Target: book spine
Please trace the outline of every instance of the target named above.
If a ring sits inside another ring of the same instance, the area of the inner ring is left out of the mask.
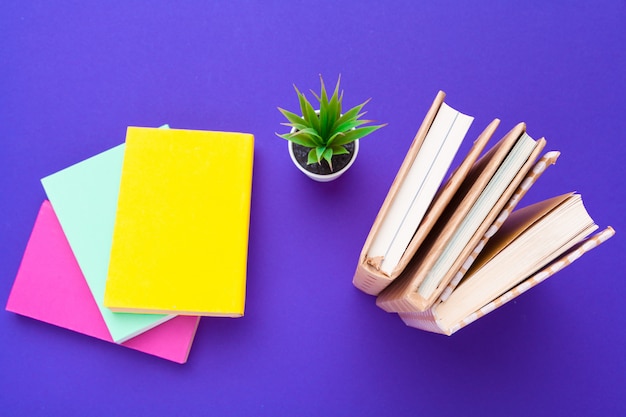
[[[402,183],[406,177],[440,108],[445,98],[445,92],[439,91],[420,126],[396,175],[387,194],[370,230],[362,249],[356,274],[353,279],[353,284],[359,289],[371,295],[377,295],[392,282],[395,277],[387,277],[383,275],[367,273],[365,264],[379,264],[381,259],[373,259],[368,256],[369,249]]]
[[[421,312],[426,310],[430,307],[425,304],[424,300],[415,292],[411,288],[410,276],[402,276],[397,278],[393,286],[390,286],[377,297],[376,304],[378,307],[390,313],[411,312],[419,311]],[[402,280],[404,282],[398,282],[398,280]]]
[[[463,264],[452,280],[443,291],[438,302],[444,302],[458,285],[475,260],[483,249],[487,242],[499,229],[523,197],[546,169],[549,166],[555,164],[560,154],[558,151],[552,151],[547,153],[534,165],[532,169],[516,190],[497,218],[478,243],[470,255]]]
[[[527,279],[523,282],[470,315],[455,325],[450,328],[450,335],[498,308],[539,284],[562,269],[568,266],[584,254],[607,240],[615,234],[614,228],[608,227],[594,236],[588,238],[569,251],[563,256]]]
[[[399,315],[402,320],[407,326],[431,332],[440,334],[449,335],[444,329],[440,328],[433,313],[432,308],[422,312],[407,312],[399,313]]]
[[[363,292],[369,295],[378,295],[384,288],[388,286],[392,279],[384,276],[375,275],[369,272],[363,264],[359,264],[355,272],[353,279],[353,285]]]

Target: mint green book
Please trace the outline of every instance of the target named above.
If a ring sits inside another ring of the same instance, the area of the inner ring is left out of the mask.
[[[122,144],[41,179],[42,184],[58,218],[69,243],[111,335],[114,342],[121,343],[150,329],[176,316],[166,315],[114,313],[103,305],[105,288],[115,220],[125,145]]]

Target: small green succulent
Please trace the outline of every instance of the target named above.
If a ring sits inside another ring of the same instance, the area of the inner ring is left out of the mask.
[[[276,134],[280,137],[311,149],[308,155],[308,164],[319,163],[324,159],[332,170],[332,156],[349,153],[344,145],[364,137],[386,125],[362,126],[373,121],[359,119],[366,113],[361,111],[369,99],[342,114],[342,107],[343,91],[339,94],[340,77],[339,77],[333,93],[329,100],[323,79],[320,74],[321,89],[319,97],[315,92],[311,91],[319,103],[319,111],[315,110],[302,92],[294,85],[300,104],[301,116],[278,107],[278,110],[287,118],[288,122],[282,124],[293,128],[292,132],[284,134]]]

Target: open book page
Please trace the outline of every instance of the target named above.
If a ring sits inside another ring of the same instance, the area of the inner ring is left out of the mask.
[[[512,129],[496,144],[474,164],[446,208],[430,231],[428,235],[404,270],[377,298],[377,305],[386,311],[393,312],[423,310],[427,301],[419,296],[417,289],[440,255],[452,236],[500,166],[525,130],[525,125],[521,123]]]
[[[467,274],[471,275],[492,259],[496,255],[509,245],[523,233],[529,229],[534,224],[539,221],[554,209],[563,203],[575,193],[569,193],[545,200],[517,210],[501,227],[500,231],[494,235],[474,263]]]
[[[597,228],[585,209],[579,195],[573,194],[564,199],[560,198],[549,200],[550,204],[543,202],[512,214],[508,221],[512,227],[505,224],[499,232],[501,236],[495,237],[482,254],[489,260],[485,262],[478,260],[475,267],[470,270],[461,283],[446,301],[437,306],[436,313],[442,327],[446,328],[451,326],[505,292],[551,261],[577,244]]]
[[[466,181],[468,177],[474,174],[474,166],[500,123],[499,119],[494,119],[483,131],[475,141],[463,160],[437,192],[431,204],[428,208],[421,222],[397,265],[391,275],[391,277],[396,277],[402,273],[416,253],[422,246],[430,233],[444,214],[458,192]]]
[[[528,159],[535,147],[536,143],[531,137],[524,133],[499,168],[459,226],[432,268],[418,288],[419,295],[427,299],[430,298],[452,266],[475,233],[518,172],[520,168]]]
[[[364,292],[371,295],[377,295],[393,281],[397,275],[387,275],[380,270],[380,266],[383,256],[372,258],[369,254],[369,250],[379,231],[380,227],[388,212],[397,194],[417,156],[437,114],[446,97],[444,91],[439,91],[426,114],[413,140],[383,202],[368,234],[359,256],[358,262],[353,279],[354,286]],[[408,248],[402,258],[405,263],[407,258],[411,258],[414,251],[409,255]],[[420,232],[425,234],[427,227],[423,229],[420,226]]]
[[[422,146],[387,213],[368,251],[368,258],[382,257],[382,262],[380,268],[385,274],[390,274],[404,253],[445,176],[474,118],[463,114],[442,103],[441,107],[430,128]]]
[[[610,238],[615,234],[614,228],[608,227],[602,231],[582,241],[555,260],[543,267],[539,271],[533,272],[531,276],[522,282],[479,309],[473,312],[449,327],[442,327],[441,321],[437,321],[435,313],[437,306],[422,312],[415,311],[398,313],[400,317],[407,326],[441,334],[450,335],[488,314],[539,284],[569,265],[586,253]]]
[[[442,293],[440,297],[440,301],[445,301],[460,282],[474,262],[481,253],[487,243],[498,231],[523,197],[541,175],[546,170],[548,166],[555,164],[560,154],[558,151],[550,151],[540,158],[519,186],[498,216],[497,218],[480,240],[462,266]]]
[[[455,323],[450,327],[444,330],[436,326],[440,333],[452,334],[488,314],[546,280],[578,259],[583,255],[609,239],[615,234],[615,230],[610,226],[588,238],[578,244],[566,253],[537,272],[530,277],[479,309],[466,316],[459,322]]]

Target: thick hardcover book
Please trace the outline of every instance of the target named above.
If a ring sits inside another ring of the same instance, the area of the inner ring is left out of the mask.
[[[128,127],[126,144],[106,287],[104,304],[114,312],[156,313],[239,317],[244,314],[254,137],[250,134],[188,130]]]
[[[613,236],[615,232],[610,226],[593,236],[588,234],[597,228],[585,211],[579,196],[571,194],[541,202],[513,213],[493,238],[459,284],[427,311],[400,312],[400,317],[409,326],[437,333],[450,335],[510,301],[572,263],[584,254]],[[578,210],[578,215],[571,217],[572,209]],[[516,262],[506,261],[513,258]]]
[[[499,120],[493,120],[477,139],[459,166],[441,188],[439,187],[449,166],[465,135],[473,118],[462,114],[444,104],[445,94],[440,91],[437,95],[419,129],[396,176],[373,224],[361,252],[353,280],[355,286],[368,294],[377,295],[400,275],[408,264],[459,188],[499,124]],[[399,255],[389,257],[388,242],[398,240],[397,236],[405,234],[405,240],[401,242]],[[427,145],[434,146],[438,151],[437,155],[447,154],[447,158],[436,159]],[[424,192],[428,182],[439,191]],[[455,138],[449,139],[449,132],[457,133]],[[438,172],[436,176],[430,175],[434,171]],[[446,145],[449,140],[454,146]]]
[[[6,309],[15,313],[113,343],[114,341],[96,303],[50,203],[45,200],[40,209],[9,297]],[[200,318],[196,316],[178,316],[122,343],[126,347],[179,363],[186,363]]]

